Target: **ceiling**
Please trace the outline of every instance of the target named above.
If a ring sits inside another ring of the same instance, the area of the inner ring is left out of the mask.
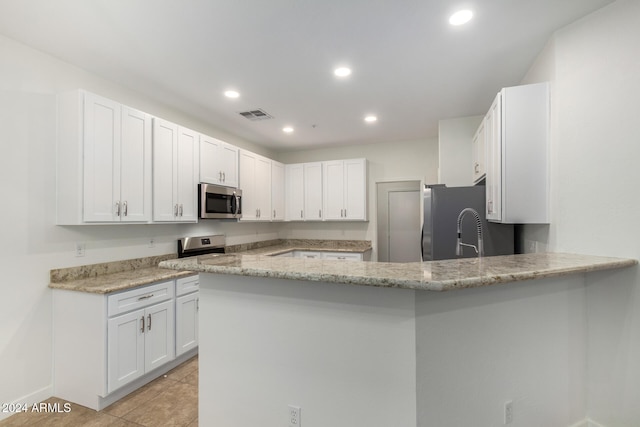
[[[181,110],[217,128],[273,150],[287,150],[329,145],[417,140],[436,136],[438,120],[485,113],[499,88],[518,84],[554,31],[613,1],[601,0],[341,0],[0,0],[0,33]],[[461,8],[473,9],[474,19],[462,27],[449,26],[448,15]],[[242,117],[238,112],[261,108],[274,118],[255,122]],[[332,70],[342,64],[354,70],[349,78],[337,79]],[[225,98],[222,93],[231,88],[241,93],[238,99]],[[378,122],[364,123],[365,114],[376,114]],[[290,135],[281,130],[286,124],[295,128]]]

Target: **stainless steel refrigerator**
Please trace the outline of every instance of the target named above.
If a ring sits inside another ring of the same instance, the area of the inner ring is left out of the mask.
[[[461,211],[466,208],[472,208],[478,212],[482,226],[484,249],[484,256],[505,255],[514,254],[514,226],[509,224],[498,224],[488,222],[485,217],[485,186],[455,187],[447,187],[443,185],[426,185],[423,191],[424,213],[422,233],[422,260],[427,261],[457,258],[456,254],[458,217]],[[475,219],[469,216],[465,216],[461,224],[461,240],[465,243],[477,246],[477,223]],[[474,249],[468,246],[462,246],[462,257],[477,257],[478,255]]]

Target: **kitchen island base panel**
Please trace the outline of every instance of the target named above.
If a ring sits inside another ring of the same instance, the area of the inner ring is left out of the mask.
[[[327,283],[209,274],[200,274],[200,324],[205,325],[200,330],[200,394],[199,421],[207,425],[279,427],[288,423],[288,405],[301,406],[301,418],[307,427],[334,425],[380,427],[416,427],[415,291],[354,286]]]
[[[522,426],[547,425],[568,426],[585,417],[586,322],[585,275],[581,274],[441,293],[267,278],[201,273],[201,319],[200,354],[200,422],[209,425],[280,427],[287,424],[288,405],[299,406],[305,427],[335,426],[410,427],[477,425],[502,425],[505,401],[512,401],[514,416]]]

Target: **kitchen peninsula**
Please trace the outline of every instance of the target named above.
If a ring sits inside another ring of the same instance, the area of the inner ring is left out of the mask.
[[[401,264],[284,258],[260,255],[217,255],[162,261],[160,267],[200,272],[200,328],[200,422],[209,425],[256,426],[275,427],[287,424],[290,406],[299,407],[304,427],[333,426],[399,426],[468,425],[467,419],[492,419],[492,425],[501,425],[505,401],[512,401],[514,412],[545,425],[561,425],[573,408],[563,408],[554,403],[558,394],[570,394],[582,386],[580,371],[584,369],[586,309],[584,294],[586,272],[605,282],[612,275],[633,274],[637,260],[567,254],[538,253],[508,256]],[[486,414],[465,414],[462,403],[472,401],[474,407],[486,408]],[[554,408],[542,414],[534,413],[537,407]]]

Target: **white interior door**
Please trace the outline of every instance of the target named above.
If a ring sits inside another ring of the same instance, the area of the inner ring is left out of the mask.
[[[421,210],[422,194],[420,181],[398,181],[377,183],[377,257],[379,262],[421,262]]]

